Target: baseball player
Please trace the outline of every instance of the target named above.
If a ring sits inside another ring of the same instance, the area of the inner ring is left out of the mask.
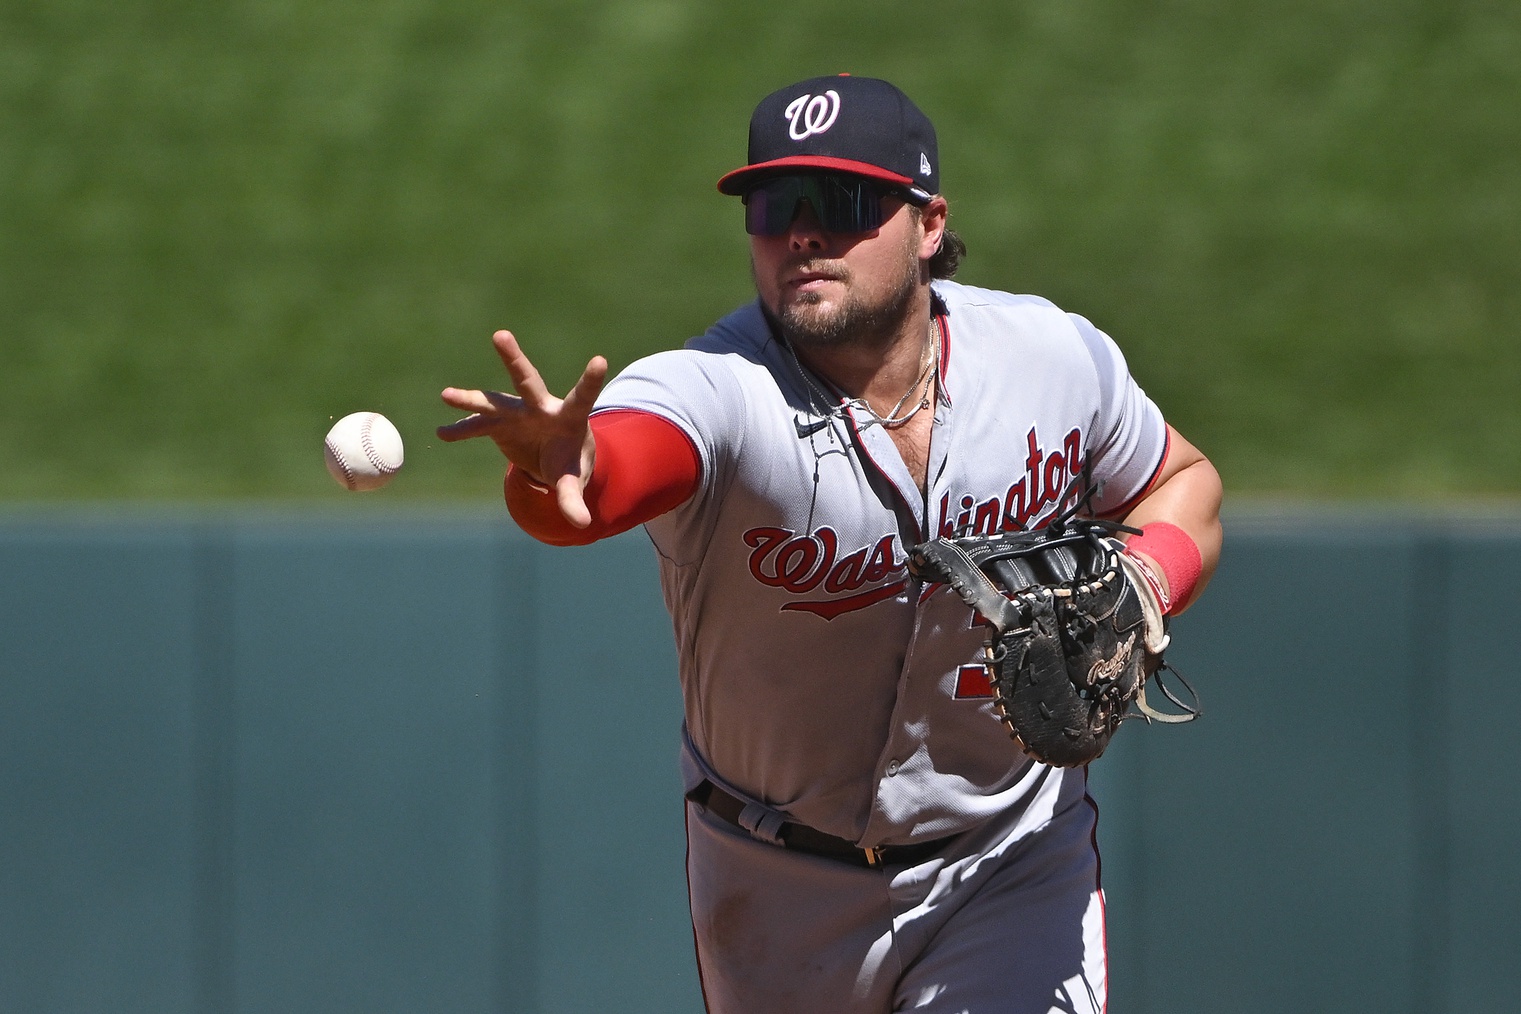
[[[1162,419],[1105,333],[1039,297],[978,289],[949,280],[966,248],[948,227],[933,125],[899,89],[881,80],[842,76],[801,81],[763,99],[750,120],[748,163],[719,180],[719,191],[741,198],[758,297],[680,348],[641,359],[604,386],[606,361],[594,357],[564,400],[552,396],[511,332],[493,337],[516,394],[446,388],[444,402],[470,415],[438,430],[445,441],[489,436],[509,460],[504,498],[517,523],[547,544],[584,544],[643,524],[655,548],[677,645],[685,714],[681,753],[687,799],[690,901],[704,999],[711,1012],[1097,1012],[1105,1009],[1104,911],[1086,769],[1049,767],[1021,754],[993,712],[978,622],[958,596],[920,582],[906,568],[907,548],[943,533],[1034,529],[1050,517],[1085,460],[1097,490],[1091,510],[1143,530],[1126,548],[1146,569],[1164,609],[1178,613],[1203,589],[1219,558],[1221,482],[1206,458]]]

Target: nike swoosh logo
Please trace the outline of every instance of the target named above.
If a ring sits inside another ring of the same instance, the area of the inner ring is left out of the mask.
[[[805,438],[827,427],[829,423],[828,419],[818,420],[807,423],[804,422],[800,416],[794,416],[794,424],[799,437]]]

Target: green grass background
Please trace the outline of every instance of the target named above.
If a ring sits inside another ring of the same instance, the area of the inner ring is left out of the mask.
[[[712,184],[743,159],[747,116],[760,95],[802,76],[843,71],[894,79],[936,120],[952,217],[971,249],[961,280],[1048,296],[1114,334],[1167,416],[1216,461],[1235,497],[1511,501],[1521,493],[1521,6],[1510,0],[1070,0],[739,4],[672,0],[194,0],[0,0],[0,500],[278,500],[343,497],[321,466],[320,439],[333,418],[359,408],[387,412],[408,439],[408,469],[381,497],[404,500],[493,498],[501,467],[491,446],[441,446],[431,430],[454,416],[436,397],[443,386],[502,386],[488,335],[511,326],[558,388],[596,351],[618,366],[681,341],[751,295],[738,207]]]

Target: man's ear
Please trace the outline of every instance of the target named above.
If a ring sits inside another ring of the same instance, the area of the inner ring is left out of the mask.
[[[948,203],[942,196],[936,195],[925,205],[919,209],[919,219],[924,232],[919,251],[919,258],[925,262],[939,251],[945,232],[948,216]]]

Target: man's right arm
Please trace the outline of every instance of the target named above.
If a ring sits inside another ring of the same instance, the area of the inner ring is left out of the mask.
[[[559,509],[553,491],[518,467],[508,469],[503,492],[510,514],[529,535],[550,545],[583,545],[626,531],[681,505],[696,491],[700,480],[699,454],[686,434],[673,423],[654,413],[627,409],[600,412],[587,421],[595,443],[595,465],[582,493],[591,521],[585,528],[572,524]]]

